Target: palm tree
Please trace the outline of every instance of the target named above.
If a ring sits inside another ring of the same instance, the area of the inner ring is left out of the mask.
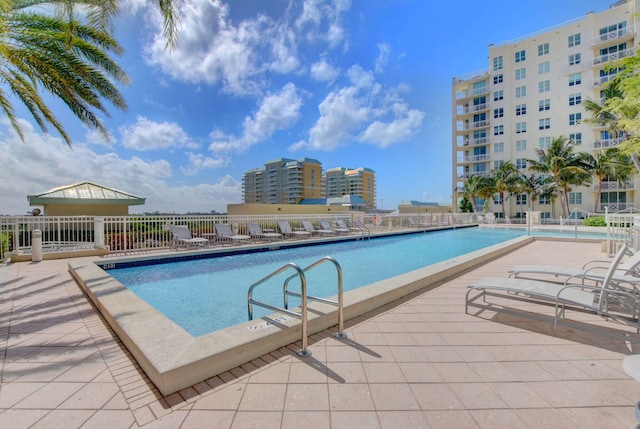
[[[54,127],[68,145],[72,144],[70,137],[42,97],[42,90],[59,99],[87,126],[98,131],[108,140],[108,133],[98,114],[108,115],[104,99],[119,109],[126,110],[127,106],[116,85],[128,83],[128,78],[113,57],[122,53],[122,48],[112,34],[110,23],[119,8],[116,0],[17,0],[13,1],[0,1],[0,24],[3,34],[0,50],[0,78],[4,85],[0,87],[0,108],[6,115],[19,136],[25,140],[9,96],[14,95],[25,105],[42,131],[47,132],[49,126]],[[177,1],[156,0],[163,15],[168,46],[173,46],[176,40],[177,10]]]
[[[574,148],[575,144],[571,141],[568,141],[566,137],[562,136],[552,140],[550,146],[546,151],[543,149],[536,149],[539,160],[527,160],[529,170],[531,171],[549,175],[552,179],[560,201],[563,217],[567,218],[569,214],[569,204],[568,195],[572,185],[581,186],[586,185],[590,183],[591,177],[588,164],[585,160],[585,152],[575,153]]]
[[[471,203],[473,207],[473,212],[476,213],[478,212],[477,202],[477,198],[485,198],[487,195],[487,190],[489,185],[486,177],[479,175],[475,174],[470,176],[464,184],[461,193],[461,195],[467,198]]]
[[[544,176],[535,175],[535,174],[528,175],[520,175],[517,185],[517,192],[526,194],[527,198],[528,208],[531,210],[535,210],[535,202],[542,193],[545,185],[545,181]]]
[[[598,211],[599,205],[601,198],[603,183],[606,180],[612,180],[621,183],[625,182],[632,174],[634,166],[629,156],[622,154],[618,148],[609,148],[605,150],[597,152],[593,155],[585,154],[585,159],[589,165],[591,173],[597,182],[595,205],[594,212]]]
[[[517,187],[517,182],[519,178],[519,173],[515,165],[510,161],[506,161],[491,171],[490,177],[491,183],[492,193],[495,194],[497,193],[500,197],[502,208],[502,214],[504,219],[506,219],[505,202],[505,194],[510,194],[516,191]]]

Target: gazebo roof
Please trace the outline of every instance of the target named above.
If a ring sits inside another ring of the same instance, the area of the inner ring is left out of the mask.
[[[80,182],[72,184],[58,187],[39,194],[26,196],[30,205],[61,204],[76,204],[143,205],[146,199],[118,190],[90,182]]]

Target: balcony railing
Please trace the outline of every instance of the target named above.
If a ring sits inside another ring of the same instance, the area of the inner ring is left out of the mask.
[[[459,99],[469,98],[472,97],[487,94],[490,92],[489,86],[487,84],[486,86],[470,89],[462,91],[456,94],[458,100]]]
[[[476,121],[474,122],[466,123],[459,125],[458,130],[460,131],[464,131],[477,129],[489,127],[490,125],[490,121],[486,120],[481,120],[483,121]]]
[[[619,145],[623,140],[624,139],[605,139],[601,140],[598,140],[594,142],[594,149],[602,149],[606,148],[615,147]]]
[[[635,208],[635,203],[632,201],[626,201],[628,202],[606,203],[600,203],[598,206],[598,212],[605,212],[606,209],[610,213],[620,212],[625,210]]]
[[[490,160],[490,155],[488,154],[483,154],[479,155],[475,155],[463,157],[461,161],[465,163],[478,162],[485,162]]]
[[[620,39],[625,38],[632,38],[635,34],[635,26],[630,26],[620,29],[616,30],[606,33],[595,36],[592,39],[592,46],[606,43]]]
[[[593,58],[593,66],[606,63],[611,61],[615,61],[632,55],[635,51],[635,49],[627,49],[616,52],[610,53]]]
[[[482,111],[484,111],[490,109],[490,104],[488,103],[481,103],[483,104],[464,106],[460,106],[460,109],[458,113],[459,115],[463,115],[475,113]]]
[[[471,172],[465,173],[458,175],[458,179],[464,179],[462,180],[468,179],[472,176],[489,177],[490,172],[488,171],[481,171],[477,172]]]
[[[600,191],[612,191],[619,190],[623,191],[628,190],[635,190],[635,181],[626,181],[621,183],[617,181],[605,181],[600,184]],[[597,183],[592,184],[593,190],[597,191],[599,184]]]

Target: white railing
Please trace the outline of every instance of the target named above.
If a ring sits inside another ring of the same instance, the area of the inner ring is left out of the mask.
[[[105,249],[112,254],[143,252],[170,249],[173,239],[168,225],[187,225],[194,236],[206,236],[214,233],[216,223],[228,223],[236,234],[248,234],[247,223],[257,223],[264,230],[278,230],[277,221],[288,220],[293,228],[302,228],[302,220],[309,220],[318,228],[319,220],[328,220],[331,224],[340,219],[349,223],[357,219],[373,233],[391,232],[410,227],[408,217],[420,219],[421,223],[435,227],[473,224],[475,220],[473,215],[461,213],[427,213],[400,215],[365,214],[360,212],[341,212],[336,214],[264,215],[238,215],[234,216],[222,215],[173,215],[163,216],[143,215],[95,217],[91,216],[0,216],[0,261],[5,260],[11,252],[22,254],[31,252],[32,232],[37,229],[42,231],[43,252],[55,252],[92,249],[97,248]]]
[[[634,250],[638,250],[640,247],[637,239],[638,229],[640,226],[637,222],[638,214],[634,213],[635,209],[630,209],[627,212],[609,213],[605,206],[605,217],[607,228],[607,239],[606,250],[608,256],[612,256],[622,244],[626,244],[632,246]]]

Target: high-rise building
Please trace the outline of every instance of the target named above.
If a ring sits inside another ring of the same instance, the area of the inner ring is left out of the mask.
[[[376,208],[376,202],[375,172],[370,169],[361,167],[356,169],[352,169],[341,167],[326,169],[324,176],[325,186],[325,194],[327,198],[336,197],[340,197],[346,195],[356,196],[362,198],[366,203],[366,208]]]
[[[619,70],[607,66],[614,61],[634,54],[638,43],[638,32],[640,0],[623,0],[612,5],[609,9],[599,13],[591,12],[582,17],[516,40],[489,46],[488,69],[453,79],[452,100],[453,207],[457,206],[455,194],[472,175],[486,176],[503,162],[510,161],[523,172],[527,170],[526,159],[537,159],[536,148],[547,149],[552,140],[562,136],[575,142],[577,150],[591,153],[619,144],[606,129],[584,122],[591,115],[583,108],[583,102],[588,99],[600,104],[603,87]],[[634,205],[635,178],[627,183],[605,182],[600,200],[596,201],[596,187],[574,187],[569,194],[570,209],[579,208],[590,212],[603,211],[606,205],[611,213]],[[527,209],[527,195],[521,194],[506,200],[507,216],[518,217]],[[534,203],[544,218],[552,217],[553,209],[550,200],[542,199]],[[489,200],[489,210],[501,216],[501,202],[495,199]]]
[[[318,160],[307,158],[296,160],[284,158],[280,158],[264,164],[263,168],[258,168],[245,172],[243,179],[243,203],[276,204],[296,204],[302,199],[320,198],[324,196],[324,192],[322,172],[322,165]]]

